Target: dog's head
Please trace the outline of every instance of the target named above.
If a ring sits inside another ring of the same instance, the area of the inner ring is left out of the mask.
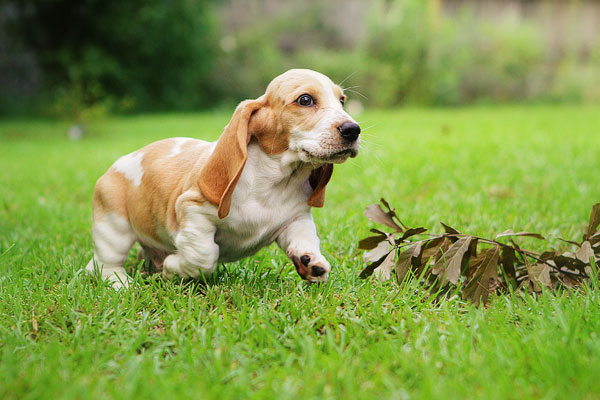
[[[360,137],[360,127],[344,110],[345,96],[341,88],[324,75],[314,71],[303,69],[293,69],[275,78],[268,86],[265,94],[255,100],[247,100],[239,104],[234,114],[202,172],[199,183],[201,190],[208,200],[219,207],[218,214],[221,219],[229,213],[232,194],[247,159],[247,147],[252,137],[256,138],[264,152],[268,154],[277,154],[290,150],[300,163],[308,163],[315,167],[309,179],[313,192],[308,202],[310,206],[321,207],[324,201],[325,187],[331,176],[334,163],[341,163],[350,157],[354,157],[359,153]]]

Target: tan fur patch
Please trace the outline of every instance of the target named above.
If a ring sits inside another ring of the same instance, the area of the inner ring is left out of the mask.
[[[159,243],[168,243],[172,240],[168,236],[175,233],[179,228],[175,205],[176,200],[183,192],[192,190],[196,197],[188,196],[188,200],[194,200],[202,204],[205,200],[196,186],[197,177],[214,144],[191,139],[182,145],[179,154],[168,158],[177,139],[166,139],[151,144],[138,151],[145,153],[141,165],[143,169],[142,184],[137,186],[122,173],[111,167],[97,182],[94,194],[94,217],[96,221],[105,212],[112,211],[128,219],[135,231]]]

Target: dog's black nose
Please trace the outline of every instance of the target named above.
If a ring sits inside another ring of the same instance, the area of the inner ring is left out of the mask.
[[[315,277],[318,277],[324,274],[325,273],[325,269],[319,266],[313,266],[311,270],[311,275]]]
[[[353,142],[357,139],[359,135],[361,130],[359,125],[354,122],[345,122],[338,126],[338,130],[343,139],[349,142]]]

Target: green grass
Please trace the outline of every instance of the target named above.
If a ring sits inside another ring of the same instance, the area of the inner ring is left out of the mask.
[[[489,235],[511,228],[580,239],[593,203],[600,201],[600,106],[501,107],[436,110],[415,109],[369,112],[358,118],[366,128],[364,150],[358,158],[336,167],[324,209],[314,210],[324,252],[334,267],[328,284],[308,287],[300,281],[290,263],[275,246],[263,250],[255,256],[220,268],[207,286],[140,278],[134,289],[117,293],[80,273],[91,256],[91,198],[94,182],[118,156],[157,139],[176,135],[215,139],[229,118],[226,114],[167,115],[112,118],[91,124],[86,139],[72,143],[65,138],[66,124],[46,121],[5,121],[0,123],[0,399],[53,398],[341,398],[599,398],[600,392],[600,296],[597,283],[577,292],[545,293],[535,299],[522,293],[493,298],[487,310],[474,308],[456,297],[438,305],[426,299],[411,287],[400,289],[392,282],[380,283],[356,278],[363,264],[355,243],[373,226],[362,215],[365,206],[385,196],[408,225],[424,225],[436,231],[441,220],[469,233]]]

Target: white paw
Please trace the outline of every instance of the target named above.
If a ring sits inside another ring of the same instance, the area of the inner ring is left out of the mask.
[[[211,274],[216,269],[216,263],[212,263],[210,268],[206,268],[198,267],[196,264],[187,262],[180,254],[171,254],[164,259],[162,276],[169,280],[176,275],[182,278],[198,278],[202,272],[207,276]]]
[[[98,276],[104,281],[108,281],[115,290],[118,290],[129,287],[132,280],[126,273],[124,268],[119,264],[106,264],[100,263],[94,258],[92,258],[86,267],[86,272],[91,275]]]
[[[163,265],[162,276],[167,279],[172,279],[176,275],[180,276],[179,260],[179,256],[175,254],[171,254],[165,258]]]
[[[131,277],[128,276],[125,272],[119,273],[118,271],[107,277],[102,277],[111,283],[112,288],[116,290],[127,289],[132,281]]]

